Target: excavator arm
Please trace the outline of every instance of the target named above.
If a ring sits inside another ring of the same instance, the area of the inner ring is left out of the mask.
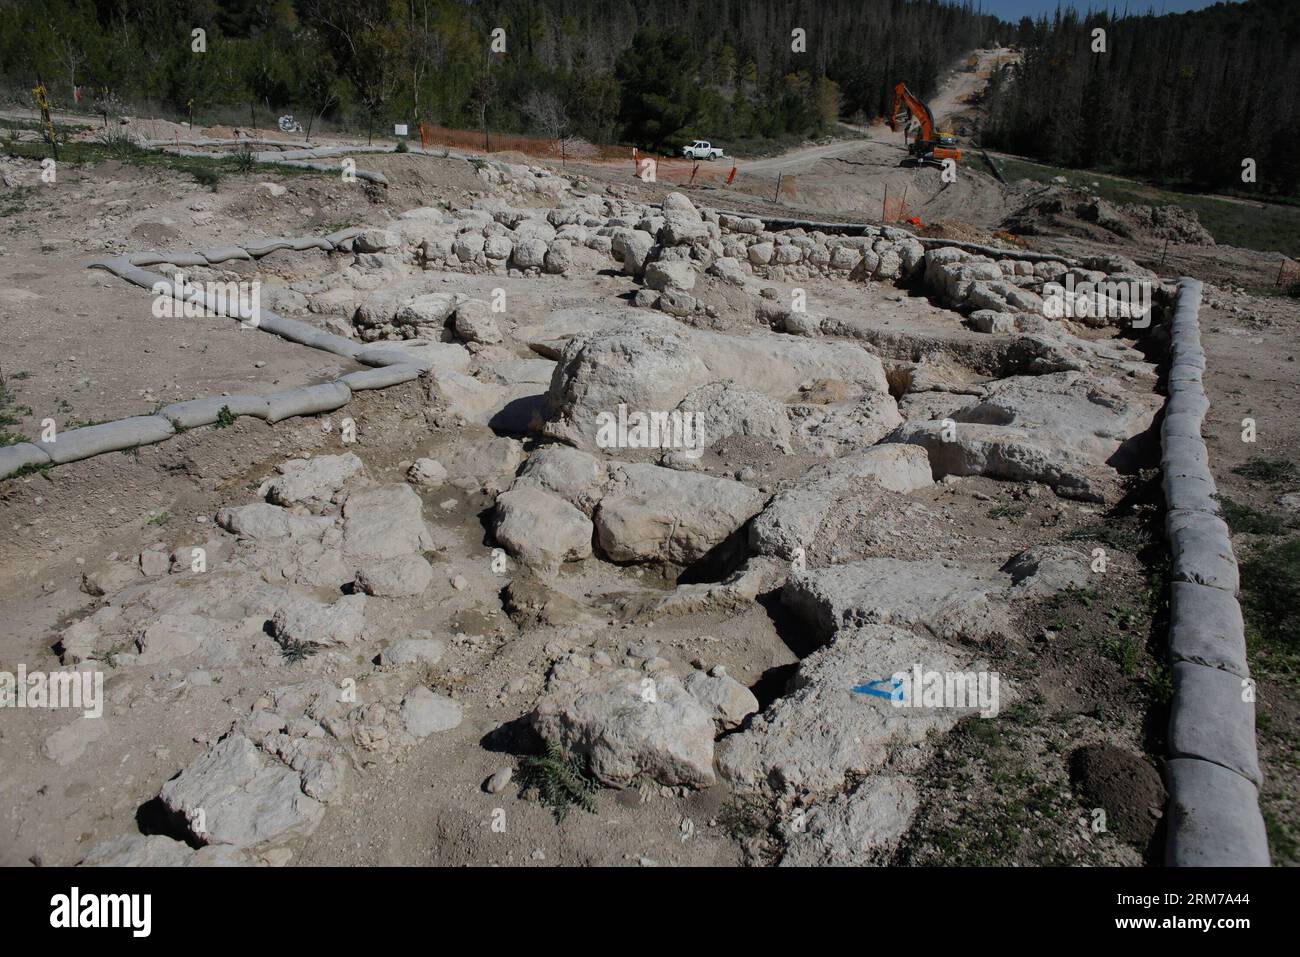
[[[892,110],[888,121],[891,130],[897,131],[899,122],[907,113],[915,118],[919,126],[919,132],[908,151],[927,165],[940,165],[945,158],[960,161],[961,155],[951,134],[936,134],[933,116],[928,106],[910,91],[904,83],[900,82],[896,85]]]
[[[889,120],[890,129],[896,132],[898,128],[898,121],[905,110],[915,118],[920,126],[919,141],[932,141],[934,132],[934,119],[927,105],[912,93],[902,81],[896,85],[892,110]]]

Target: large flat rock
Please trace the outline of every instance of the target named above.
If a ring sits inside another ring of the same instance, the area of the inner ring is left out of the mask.
[[[946,731],[969,713],[955,709],[898,707],[888,699],[853,692],[854,687],[911,671],[916,663],[929,672],[974,672],[982,667],[951,645],[892,626],[871,625],[843,631],[834,643],[803,659],[784,697],[777,700],[744,731],[725,738],[718,747],[718,769],[738,789],[830,797],[844,790],[852,780],[881,770],[896,747],[921,744],[931,733]]]
[[[604,785],[623,788],[642,776],[664,785],[702,787],[713,785],[714,722],[712,713],[684,688],[680,680],[670,675],[651,675],[627,668],[593,674],[577,682],[552,681],[532,715],[532,724],[543,738],[589,758],[592,773]]]
[[[625,464],[613,469],[610,487],[593,514],[600,552],[615,562],[643,562],[662,561],[685,565],[702,557],[738,529],[763,506],[764,495],[742,483],[645,464]]]
[[[324,815],[324,806],[303,792],[299,774],[265,755],[245,735],[233,733],[226,736],[176,777],[163,785],[159,795],[165,806],[182,820],[193,837],[203,843],[247,847],[309,833]]]
[[[890,558],[867,558],[859,561],[792,573],[782,592],[782,602],[815,625],[827,639],[841,629],[873,624],[918,627],[942,639],[979,641],[1012,631],[1002,595],[1010,580],[995,569],[936,560],[908,561]]]

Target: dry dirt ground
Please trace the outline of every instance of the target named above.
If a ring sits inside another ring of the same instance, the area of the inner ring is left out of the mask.
[[[1104,470],[1103,493],[1080,500],[1036,480],[956,474],[887,495],[859,480],[830,496],[805,560],[812,574],[873,559],[996,568],[1036,545],[1066,549],[1084,575],[995,601],[1006,620],[946,647],[1002,675],[1007,700],[1000,715],[893,741],[869,774],[852,768],[832,793],[724,775],[705,785],[664,784],[647,771],[627,786],[597,788],[590,811],[576,806],[561,820],[517,774],[542,745],[529,720],[556,675],[626,665],[641,673],[686,675],[721,666],[775,723],[813,675],[826,636],[768,581],[752,595],[720,588],[701,600],[690,582],[716,583],[738,565],[733,555],[721,567],[589,557],[544,570],[498,561],[493,505],[520,463],[546,446],[536,432],[490,428],[452,412],[445,386],[425,380],[356,395],[344,410],[270,425],[254,418],[0,482],[0,670],[58,670],[60,637],[141,587],[173,588],[178,575],[141,575],[139,556],[215,542],[212,566],[231,593],[309,582],[314,596],[332,602],[341,590],[314,577],[310,555],[255,569],[262,544],[217,529],[218,511],[263,500],[266,480],[294,459],[355,453],[364,469],[334,495],[337,502],[379,486],[417,488],[433,579],[417,596],[368,598],[363,638],[297,659],[256,621],[223,654],[147,660],[126,645],[90,662],[107,673],[105,713],[95,737],[67,746],[69,712],[0,710],[0,864],[72,864],[94,854],[116,860],[146,834],[185,854],[204,840],[158,801],[161,786],[206,756],[233,729],[257,738],[266,767],[283,768],[270,741],[329,742],[338,763],[320,821],[239,845],[235,863],[299,864],[722,865],[789,863],[1142,865],[1160,860],[1160,767],[1169,679],[1164,662],[1164,556],[1155,428],[1135,427],[1120,471]],[[231,174],[211,191],[174,172],[107,163],[61,170],[57,187],[0,192],[0,323],[10,431],[32,439],[49,417],[62,427],[140,414],[192,396],[278,390],[331,379],[358,366],[216,318],[156,320],[146,293],[86,264],[126,250],[200,248],[270,236],[318,235],[349,225],[391,226],[402,211],[434,207],[455,214],[484,199],[545,211],[587,195],[625,204],[660,203],[673,188],[598,167],[567,168],[565,196],[510,193],[466,160],[393,155],[359,161],[390,179],[386,190],[317,175]],[[809,342],[848,342],[880,358],[907,422],[941,417],[1007,376],[979,360],[995,337],[973,331],[925,284],[777,275],[735,290],[701,276],[712,309],[679,323],[691,335],[778,336],[754,315],[760,285],[779,303],[804,288],[811,310],[842,331]],[[1220,488],[1258,508],[1285,511],[1276,499],[1290,489],[1232,471],[1254,459],[1289,460],[1294,434],[1296,305],[1212,284],[1203,318],[1212,406],[1206,434]],[[885,189],[903,191],[925,221],[958,221],[985,239],[1038,187],[1005,187],[976,170],[945,187],[935,171],[897,168],[901,147],[868,141],[836,155],[799,158],[797,199],[772,204],[758,172],[731,190],[689,190],[697,206],[853,221],[877,220]],[[627,309],[646,288],[609,257],[604,266],[536,276],[416,267],[423,287],[485,298],[504,288],[511,306],[505,343],[468,348],[474,377],[541,394],[551,380],[528,365],[556,314]],[[1295,862],[1296,723],[1294,669],[1266,648],[1259,675],[1264,805],[1278,862]],[[734,435],[706,450],[696,472],[745,485],[766,502],[834,459],[798,442],[787,455],[757,437]],[[1068,335],[1121,358],[1094,358],[1087,371],[1118,380],[1121,401],[1154,409],[1161,399],[1159,341],[1075,326]],[[340,277],[351,256],[280,252],[229,271],[272,287]],[[414,740],[393,723],[402,701],[421,686],[458,703],[460,723]],[[300,693],[349,683],[390,715],[305,721]],[[437,664],[391,667],[381,658],[396,641],[414,636],[444,642]],[[1078,256],[1115,253],[1117,244],[1037,235],[1032,246]],[[1171,269],[1250,254],[1218,247],[1180,247]],[[755,715],[718,732],[719,751],[761,738]],[[410,486],[409,466],[424,457],[443,463],[453,479]],[[876,781],[904,782],[896,805],[857,807]],[[347,312],[301,314],[329,329],[351,322]],[[131,570],[100,596],[85,578]],[[1117,250],[1150,267],[1153,250],[1128,242]],[[1258,444],[1239,441],[1243,416],[1259,420]],[[483,782],[504,767],[517,777],[495,794]],[[295,511],[335,515],[329,496]],[[386,284],[411,275],[390,264],[376,271]],[[932,388],[915,384],[920,365],[944,380]],[[36,164],[15,163],[13,174],[34,184]],[[356,421],[356,442],[343,443],[342,417]],[[1105,574],[1087,572],[1099,549],[1107,555]],[[850,707],[879,704],[845,692]]]

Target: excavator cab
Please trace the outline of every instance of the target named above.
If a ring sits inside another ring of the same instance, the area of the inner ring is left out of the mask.
[[[919,127],[918,135],[908,146],[909,156],[902,165],[921,164],[942,167],[947,158],[960,163],[961,153],[957,146],[956,136],[949,132],[936,132],[932,114],[928,106],[911,92],[901,81],[896,87],[889,123],[891,130],[897,131],[899,122],[909,116],[915,119]]]

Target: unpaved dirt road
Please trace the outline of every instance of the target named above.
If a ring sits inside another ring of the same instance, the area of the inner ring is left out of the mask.
[[[950,70],[938,93],[928,104],[940,130],[948,130],[952,115],[966,109],[961,101],[970,94],[982,89],[987,79],[987,72],[994,63],[1014,54],[1007,47],[977,51],[979,62],[974,72],[959,68]],[[808,168],[820,161],[854,154],[862,149],[862,139],[853,139],[823,145],[796,149],[768,159],[740,162],[740,168],[747,173],[797,172]],[[900,161],[905,155],[902,132],[891,131],[887,125],[866,127],[866,140],[898,146]]]

